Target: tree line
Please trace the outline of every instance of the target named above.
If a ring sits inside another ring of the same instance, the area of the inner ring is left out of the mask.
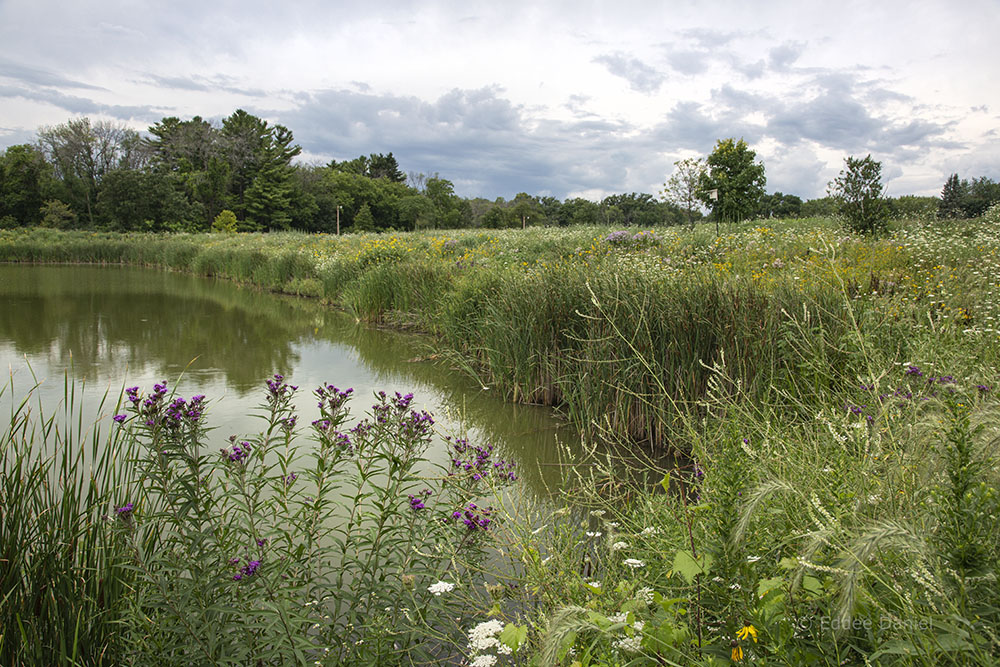
[[[833,197],[804,201],[796,195],[765,191],[764,166],[742,139],[721,139],[707,159],[681,160],[658,198],[649,193],[618,193],[597,201],[580,198],[563,199],[519,193],[512,199],[463,198],[455,194],[453,183],[437,174],[403,173],[392,151],[314,166],[295,162],[301,151],[288,128],[239,110],[216,124],[197,116],[187,121],[167,116],[142,134],[121,124],[82,118],[38,130],[35,143],[10,146],[0,156],[0,227],[41,225],[50,227],[139,231],[207,231],[218,219],[237,231],[298,230],[313,232],[408,230],[431,228],[512,228],[542,225],[602,224],[644,227],[695,223],[707,208],[710,220],[732,221],[753,218],[788,218],[834,214],[837,204]],[[937,212],[943,217],[973,217],[1000,198],[1000,185],[985,177],[961,182],[956,174],[949,179],[941,197],[901,197],[885,201],[890,213],[907,216]]]
[[[151,126],[145,136],[120,124],[83,118],[38,130],[36,143],[9,147],[0,157],[0,227],[40,225],[58,228],[103,229],[121,231],[207,231],[222,214],[238,231],[299,230],[314,232],[403,230],[471,227],[504,228],[541,225],[608,224],[647,226],[681,223],[683,211],[646,193],[615,194],[596,202],[580,198],[559,199],[520,193],[510,200],[458,197],[452,182],[437,174],[403,173],[394,155],[377,153],[322,165],[295,163],[301,151],[288,128],[238,110],[217,125],[197,116],[189,120],[168,117]]]

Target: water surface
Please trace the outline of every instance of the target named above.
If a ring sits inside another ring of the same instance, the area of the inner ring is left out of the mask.
[[[230,434],[249,434],[258,430],[260,422],[248,417],[264,397],[264,381],[274,373],[283,373],[291,384],[299,385],[296,403],[302,425],[317,417],[311,390],[323,383],[354,388],[353,414],[358,417],[371,404],[374,391],[415,393],[414,406],[432,412],[441,434],[466,435],[475,443],[490,441],[506,457],[519,461],[523,482],[536,493],[558,484],[558,443],[578,440],[576,433],[545,408],[504,403],[464,376],[438,363],[425,360],[433,351],[427,337],[372,329],[333,309],[309,300],[274,296],[227,282],[155,270],[124,267],[0,265],[0,367],[11,369],[13,388],[3,396],[3,410],[37,384],[42,404],[53,410],[64,397],[64,377],[74,380],[89,409],[88,417],[108,426],[123,387],[137,385],[147,392],[155,382],[166,380],[182,396],[204,393],[211,402],[208,414],[213,442],[224,443]],[[447,458],[444,443],[439,441],[430,456],[443,463]],[[111,401],[99,415],[95,409],[106,392]]]

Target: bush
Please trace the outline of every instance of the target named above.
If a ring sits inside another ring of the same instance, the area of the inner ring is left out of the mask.
[[[214,220],[212,226],[212,231],[220,233],[235,233],[237,230],[237,219],[235,213],[227,209],[225,209],[218,214]]]
[[[986,210],[982,217],[983,222],[996,225],[1000,225],[1000,203],[995,203]]]

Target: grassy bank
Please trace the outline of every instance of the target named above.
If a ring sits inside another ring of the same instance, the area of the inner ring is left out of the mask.
[[[321,298],[345,307],[367,322],[420,328],[432,334],[487,386],[511,400],[560,406],[582,429],[598,422],[634,440],[663,445],[682,433],[681,421],[705,395],[712,365],[722,363],[751,399],[796,410],[799,403],[782,398],[792,394],[808,405],[822,405],[834,393],[903,362],[930,361],[973,374],[996,365],[998,347],[996,281],[1000,232],[972,221],[947,227],[930,224],[903,225],[890,238],[878,240],[847,237],[828,220],[808,220],[739,227],[717,238],[709,225],[692,232],[670,229],[634,233],[602,228],[542,229],[332,237],[323,235],[125,235],[84,232],[8,231],[0,233],[0,261],[51,262],[122,262],[227,278],[269,290]]]

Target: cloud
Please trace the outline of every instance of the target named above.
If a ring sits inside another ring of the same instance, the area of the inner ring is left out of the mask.
[[[19,63],[8,59],[0,58],[0,77],[11,79],[24,85],[31,87],[43,86],[48,87],[59,87],[75,89],[104,90],[104,88],[65,77],[48,70]]]
[[[29,101],[50,104],[71,114],[84,115],[104,115],[123,120],[139,120],[145,122],[159,120],[163,114],[163,108],[144,105],[135,106],[106,104],[88,98],[64,94],[53,89],[42,88],[33,90],[28,88],[15,86],[0,86],[0,99],[8,99],[19,98]]]
[[[802,42],[786,42],[778,46],[771,48],[768,53],[768,64],[772,69],[780,71],[786,71],[801,55],[805,49],[805,44]]]
[[[626,80],[634,91],[645,93],[652,93],[657,91],[666,80],[665,76],[652,67],[633,57],[629,57],[625,54],[620,52],[609,54],[604,54],[593,59],[594,62],[604,65],[610,73]]]

